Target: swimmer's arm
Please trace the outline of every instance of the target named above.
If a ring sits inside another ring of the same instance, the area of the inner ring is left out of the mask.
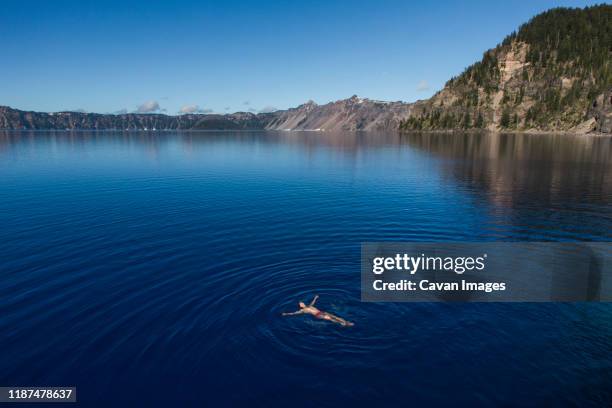
[[[282,316],[285,316],[296,315],[304,313],[303,310],[299,310],[295,312],[286,312],[282,313]]]
[[[314,306],[314,305],[319,297],[319,295],[316,295],[312,301],[311,302],[309,306]]]

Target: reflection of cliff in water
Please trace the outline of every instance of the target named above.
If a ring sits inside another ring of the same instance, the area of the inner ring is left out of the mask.
[[[395,132],[271,132],[253,131],[231,132],[75,132],[53,131],[46,132],[24,131],[0,131],[0,151],[17,144],[54,143],[77,146],[98,144],[145,145],[153,152],[168,143],[178,143],[186,150],[202,148],[215,143],[239,142],[243,144],[270,144],[293,145],[297,148],[312,152],[325,148],[349,157],[364,150],[384,148],[398,149],[412,148],[430,155],[435,159],[440,159],[439,164],[442,174],[452,177],[453,183],[468,184],[471,190],[483,191],[495,204],[512,206],[526,200],[550,206],[571,201],[583,203],[612,203],[612,138],[590,136],[469,133],[413,133],[399,134]]]
[[[464,134],[460,133],[446,134],[431,134],[416,133],[401,135],[401,142],[444,159],[443,168],[445,174],[452,175],[455,182],[465,183],[484,191],[496,204],[512,206],[529,201],[554,208],[570,201],[587,205],[591,203],[612,203],[612,138],[564,135],[488,134]]]
[[[220,143],[234,142],[258,144],[273,144],[294,145],[307,149],[317,149],[323,147],[346,152],[359,151],[367,148],[389,146],[396,146],[401,143],[399,133],[395,132],[340,132],[288,131],[88,131],[61,131],[57,130],[45,131],[37,131],[26,130],[22,131],[0,131],[0,150],[8,146],[19,144],[59,142],[70,145],[78,145],[102,143],[145,144],[152,146],[160,146],[169,142],[179,141],[186,146],[194,146],[222,142]]]

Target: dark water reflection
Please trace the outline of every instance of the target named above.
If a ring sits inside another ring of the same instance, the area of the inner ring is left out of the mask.
[[[508,214],[510,222],[516,227],[520,237],[541,240],[561,240],[565,239],[598,240],[600,231],[604,238],[609,236],[611,217],[610,206],[612,194],[612,139],[608,137],[590,137],[566,135],[476,134],[460,137],[455,134],[409,134],[402,139],[412,146],[445,159],[443,170],[449,177],[469,190],[481,195],[492,203],[492,210]],[[575,221],[570,226],[558,221],[568,218]],[[588,224],[596,225],[603,221],[602,229],[591,229]],[[581,234],[578,238],[575,233]]]
[[[89,406],[181,405],[334,406],[353,404],[437,405],[451,401],[459,405],[610,405],[612,373],[612,309],[606,304],[364,304],[359,301],[359,246],[362,241],[610,241],[612,226],[612,138],[550,135],[524,135],[266,132],[135,132],[0,132],[0,272],[0,385],[74,384],[79,388],[79,399]],[[308,319],[281,319],[278,314],[319,292],[321,307],[357,322],[350,331]]]
[[[448,158],[454,166],[447,170],[460,182],[467,182],[474,186],[491,194],[498,203],[521,201],[521,195],[537,195],[542,200],[550,204],[555,202],[573,200],[577,201],[598,200],[606,204],[612,188],[612,145],[610,137],[594,137],[559,135],[531,135],[477,134],[461,137],[454,134],[411,134],[401,138],[408,144],[441,157]]]

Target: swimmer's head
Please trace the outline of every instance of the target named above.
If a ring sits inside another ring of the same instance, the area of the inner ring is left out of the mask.
[[[302,302],[300,300],[299,305],[300,308],[304,308],[307,306]]]

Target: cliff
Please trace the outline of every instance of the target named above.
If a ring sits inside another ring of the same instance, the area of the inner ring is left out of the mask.
[[[413,114],[400,125],[402,129],[421,129],[486,128],[490,130],[510,130],[527,131],[531,130],[583,132],[588,131],[611,132],[612,52],[612,6],[602,5],[580,9],[557,8],[540,14],[511,34],[499,46],[485,52],[482,59],[469,67],[459,76],[448,81],[444,88],[427,101],[415,104]]]
[[[323,131],[346,130],[372,130],[397,129],[403,119],[407,119],[412,105],[400,102],[382,102],[354,97],[322,105],[309,102],[296,108],[268,113],[255,114],[242,112],[222,115],[218,114],[193,114],[173,116],[160,114],[123,114],[119,115],[73,112],[43,113],[16,110],[9,107],[0,107],[0,129],[76,129],[167,130],[181,129],[186,130],[244,130],[248,129],[287,130],[318,130]]]
[[[355,95],[349,99],[341,100],[322,105],[318,105],[311,101],[296,108],[278,112],[275,117],[266,125],[266,129],[289,130],[322,130],[326,131],[341,130],[372,130],[397,129],[403,119],[409,118],[411,104],[400,102],[385,102],[372,100],[364,98],[360,98]]]
[[[0,129],[9,129],[119,129],[124,130],[147,129],[151,130],[194,129],[206,130],[211,129],[263,129],[270,119],[270,114],[258,114],[240,112],[226,115],[214,114],[190,114],[174,116],[159,114],[138,114],[134,113],[117,115],[111,114],[84,113],[78,112],[64,112],[50,113],[23,111],[0,105]]]

